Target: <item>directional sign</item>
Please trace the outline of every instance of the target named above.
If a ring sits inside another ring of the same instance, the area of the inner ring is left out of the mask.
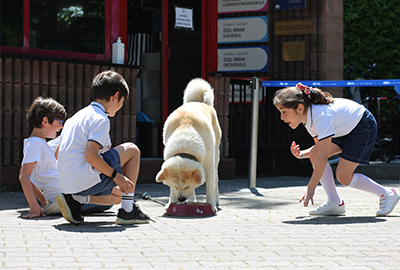
[[[255,42],[268,42],[268,16],[255,16],[253,17],[246,17],[228,18],[224,18],[218,19],[218,43],[232,43]]]
[[[251,1],[247,0],[218,0],[218,13],[231,13],[246,12],[250,12],[267,11],[268,9],[268,0],[255,0]]]
[[[218,51],[218,71],[238,72],[249,71],[255,72],[268,70],[268,46],[255,46],[253,47],[219,48]]]
[[[304,0],[274,0],[275,10],[280,10],[297,9],[305,9],[306,7],[306,1]]]

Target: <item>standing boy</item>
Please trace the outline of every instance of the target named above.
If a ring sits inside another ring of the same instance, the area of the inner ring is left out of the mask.
[[[63,193],[57,196],[57,202],[65,219],[74,224],[83,223],[83,217],[81,211],[82,205],[90,201],[90,196],[99,196],[99,202],[91,200],[92,203],[103,203],[103,199],[113,195],[113,188],[119,186],[122,193],[121,207],[118,212],[116,223],[122,224],[146,223],[151,219],[140,210],[133,200],[136,181],[138,176],[140,161],[140,151],[134,143],[124,143],[111,149],[111,142],[109,134],[110,128],[110,121],[108,117],[113,117],[122,106],[129,93],[129,88],[123,77],[114,71],[104,71],[94,78],[91,89],[93,102],[78,112],[65,123],[59,147],[59,175]]]

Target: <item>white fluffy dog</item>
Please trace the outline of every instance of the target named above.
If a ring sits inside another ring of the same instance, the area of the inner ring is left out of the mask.
[[[219,200],[218,181],[218,167],[220,158],[219,150],[221,135],[221,131],[216,112],[213,106],[214,100],[213,90],[208,82],[199,78],[191,80],[187,86],[184,93],[183,104],[169,115],[164,125],[163,134],[163,142],[165,146],[164,153],[164,162],[159,173],[156,175],[156,182],[162,182],[170,187],[170,194],[169,201],[166,208],[172,203],[185,201],[192,202],[196,201],[195,192],[194,190],[202,184],[206,183],[206,202],[210,204],[216,213]]]

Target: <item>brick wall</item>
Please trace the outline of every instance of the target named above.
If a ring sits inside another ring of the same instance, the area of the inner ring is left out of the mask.
[[[112,66],[27,59],[0,57],[0,187],[6,186],[8,190],[19,189],[18,172],[22,156],[23,139],[29,136],[29,130],[25,119],[25,115],[31,103],[37,96],[45,94],[56,99],[65,106],[69,117],[90,102],[90,84],[93,77],[101,71],[112,68]],[[343,5],[342,0],[308,0],[306,9],[298,10],[285,10],[277,11],[273,10],[273,1],[270,1],[269,20],[269,50],[269,72],[250,75],[266,76],[271,80],[341,80],[343,71]],[[124,68],[116,68],[117,72],[121,73],[127,81],[132,93],[122,109],[111,122],[111,136],[114,145],[128,141],[136,141],[136,69]],[[210,82],[215,90],[215,105],[222,130],[221,157],[229,157],[229,140],[228,135],[229,113],[229,77],[210,77]],[[313,32],[309,35],[274,36],[274,21],[305,20],[313,20]],[[282,42],[295,40],[305,40],[305,61],[297,62],[285,62],[282,58]],[[336,97],[342,96],[342,88],[327,88]],[[250,76],[247,74],[236,74],[240,76]]]
[[[271,39],[270,44],[270,71],[268,75],[269,80],[343,80],[343,0],[308,0],[305,9],[272,11],[271,14],[269,30]],[[312,34],[306,35],[298,35],[274,36],[274,22],[279,21],[296,21],[298,20],[312,20],[313,24],[313,29]],[[282,43],[285,41],[302,41],[305,40],[305,60],[288,62],[283,61],[282,56]],[[337,97],[341,97],[343,94],[342,88],[333,87],[323,89],[330,92]]]
[[[219,122],[222,132],[220,152],[221,157],[229,157],[229,140],[228,136],[229,130],[229,101],[230,81],[230,77],[209,77],[209,81],[214,89],[214,106],[217,112]]]
[[[111,138],[114,145],[129,141],[135,142],[136,136],[136,87],[137,69],[115,67],[108,65],[98,65],[18,58],[0,57],[0,167],[0,187],[5,187],[9,190],[19,189],[18,172],[23,156],[23,139],[29,136],[29,128],[26,118],[26,114],[32,102],[36,97],[45,95],[53,98],[65,106],[69,117],[82,108],[90,103],[90,87],[93,77],[100,72],[111,68],[123,75],[129,86],[131,93],[123,107],[111,121]]]

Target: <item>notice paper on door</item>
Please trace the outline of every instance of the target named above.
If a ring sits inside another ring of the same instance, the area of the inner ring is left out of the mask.
[[[193,9],[177,7],[175,7],[175,28],[180,29],[194,30],[193,19]]]

